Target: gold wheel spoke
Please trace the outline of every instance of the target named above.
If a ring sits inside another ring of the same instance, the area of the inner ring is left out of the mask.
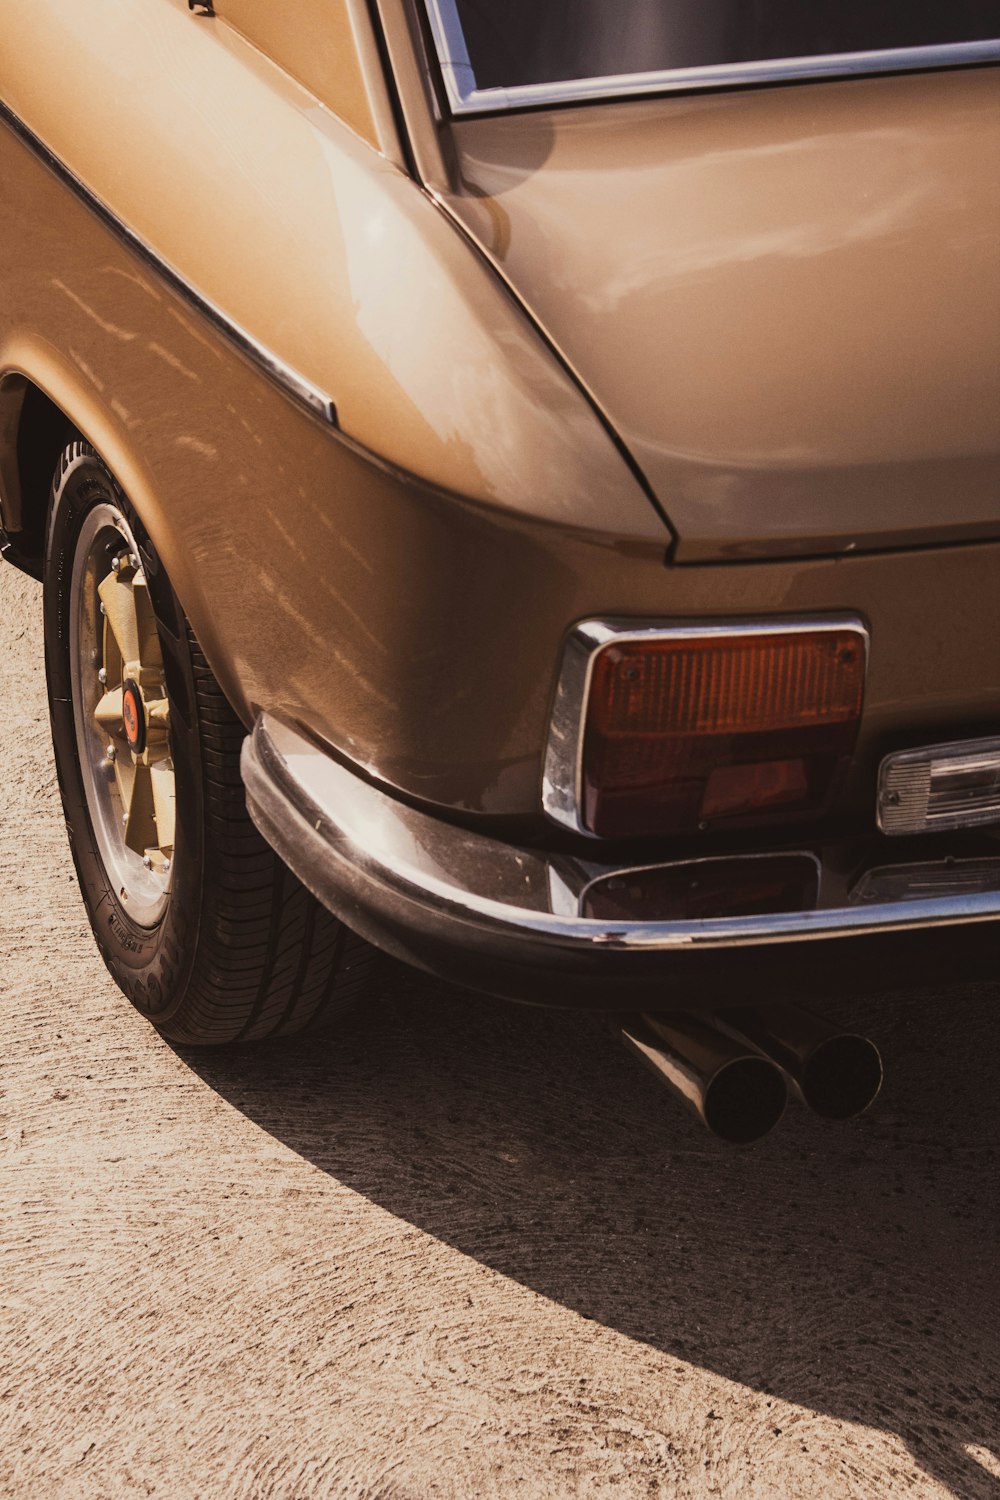
[[[157,845],[153,790],[150,768],[140,763],[134,764],[130,798],[126,808],[126,821],[124,829],[124,840],[127,847],[142,856],[147,849]]]
[[[164,857],[172,857],[175,833],[175,775],[171,763],[165,760],[151,765],[150,772],[156,830],[155,842]]]
[[[113,631],[107,618],[103,620],[102,643],[102,655],[103,665],[106,675],[106,684],[113,686],[122,686],[124,674],[123,670],[124,662]]]
[[[130,752],[126,751],[117,756],[114,765],[114,774],[123,813],[127,815],[132,799],[136,768]]]
[[[73,709],[88,806],[100,856],[118,898],[141,926],[154,925],[162,914],[171,891],[176,822],[174,769],[170,754],[170,708],[156,618],[136,544],[123,514],[111,503],[100,503],[87,513],[81,528],[71,581],[72,627],[75,631]]]
[[[165,698],[144,699],[147,727],[147,738],[144,759],[150,765],[164,760],[170,756],[169,737],[169,700]]]
[[[162,656],[155,618],[144,575],[140,573],[133,575],[131,590],[139,643],[138,658],[142,669],[162,672]]]
[[[98,591],[105,614],[123,663],[140,661],[141,638],[136,606],[131,579],[118,573],[110,573],[99,584]]]
[[[111,736],[124,736],[122,716],[123,700],[122,688],[119,686],[103,694],[94,711],[94,719],[104,732]]]

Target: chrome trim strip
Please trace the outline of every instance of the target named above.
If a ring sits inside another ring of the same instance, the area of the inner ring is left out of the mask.
[[[866,679],[871,640],[866,624],[855,615],[824,616],[813,619],[804,618],[768,621],[698,624],[637,623],[618,619],[581,621],[573,630],[566,643],[558,676],[543,769],[542,800],[544,811],[553,821],[591,839],[596,837],[582,822],[582,762],[586,709],[596,654],[610,644],[628,644],[653,640],[677,640],[744,635],[773,635],[798,634],[820,630],[853,630],[863,639]]]
[[[454,113],[470,112],[466,102],[494,91],[477,91],[475,78],[455,0],[425,0],[425,5],[450,107]]]
[[[455,0],[424,0],[450,110],[456,116],[670,92],[756,86],[767,83],[808,81],[981,64],[1000,60],[1000,39],[931,46],[879,50],[665,70],[478,90]]]
[[[336,428],[338,421],[335,404],[327,395],[227,316],[216,304],[196,290],[186,278],[164,261],[148,243],[132,230],[61,161],[1,99],[0,119],[27,148],[146,265],[209,321],[214,328],[228,339],[242,355],[260,369],[284,392],[327,425]]]
[[[548,861],[544,852],[516,847],[451,824],[397,800],[334,760],[297,730],[265,713],[244,745],[241,766],[250,813],[263,835],[320,900],[367,936],[412,932],[481,956],[487,975],[489,957],[514,958],[527,969],[541,961],[578,963],[584,954],[599,965],[603,953],[685,953],[851,937],[1000,919],[1000,891],[776,914],[677,922],[611,922],[552,912],[548,894]]]

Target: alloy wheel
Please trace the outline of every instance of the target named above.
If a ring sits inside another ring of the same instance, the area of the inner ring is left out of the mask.
[[[115,506],[104,503],[94,506],[83,520],[74,557],[70,604],[71,662],[76,738],[88,807],[101,857],[126,912],[140,926],[153,926],[161,917],[169,898],[176,825],[176,786],[170,739],[170,706],[157,627],[138,548],[124,515]]]

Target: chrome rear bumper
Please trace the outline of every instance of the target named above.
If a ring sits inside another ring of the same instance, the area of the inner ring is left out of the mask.
[[[843,988],[846,968],[862,988],[1000,975],[1000,838],[987,841],[995,855],[995,888],[961,888],[903,899],[879,899],[870,873],[887,862],[885,845],[873,840],[867,862],[857,849],[816,850],[822,869],[819,903],[814,909],[692,921],[612,920],[581,916],[576,891],[616,872],[614,866],[576,861],[513,845],[444,821],[393,798],[329,756],[295,728],[264,714],[243,747],[242,770],[250,813],[266,839],[317,897],[354,929],[404,960],[495,995],[558,1004],[669,1003],[698,1007],[723,998],[730,1004],[785,992],[817,994]],[[994,858],[978,859],[990,885]]]

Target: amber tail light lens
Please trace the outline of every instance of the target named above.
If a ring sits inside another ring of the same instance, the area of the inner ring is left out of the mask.
[[[679,833],[824,813],[855,745],[862,705],[866,663],[865,637],[859,627],[654,637],[614,642],[599,650],[593,662],[582,749],[582,794],[585,826],[600,836]]]

